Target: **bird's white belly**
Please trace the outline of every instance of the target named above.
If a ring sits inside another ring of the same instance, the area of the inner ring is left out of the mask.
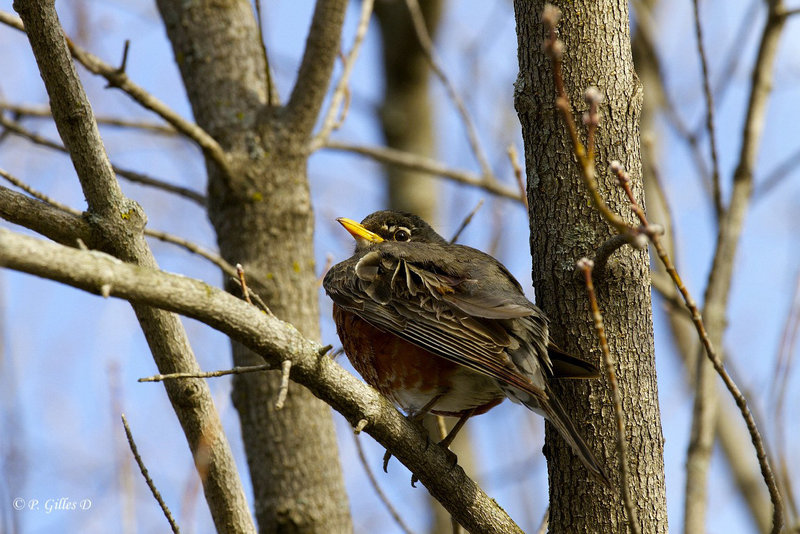
[[[414,384],[406,384],[406,387],[393,392],[394,401],[407,413],[415,414],[430,402],[438,394],[440,397],[431,409],[436,412],[448,412],[453,414],[481,407],[506,397],[494,379],[467,369],[460,369],[452,375],[449,387],[436,390],[424,389]]]

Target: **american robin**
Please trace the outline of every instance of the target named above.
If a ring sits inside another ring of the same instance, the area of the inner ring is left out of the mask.
[[[598,376],[597,367],[560,351],[550,342],[547,316],[523,295],[522,288],[505,267],[494,258],[474,248],[449,243],[418,216],[400,211],[378,211],[366,217],[360,224],[344,217],[337,220],[357,241],[354,255],[330,268],[322,284],[333,301],[333,315],[345,353],[365,381],[413,417],[429,413],[459,417],[459,422],[442,443],[446,448],[468,417],[484,413],[508,397],[549,419],[590,472],[608,484],[607,476],[548,385],[551,378],[589,378]]]

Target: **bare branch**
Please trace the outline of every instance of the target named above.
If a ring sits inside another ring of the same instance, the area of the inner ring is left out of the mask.
[[[560,111],[572,141],[574,153],[578,160],[581,177],[596,207],[603,217],[620,233],[624,233],[630,230],[630,226],[618,215],[609,208],[600,194],[598,188],[593,150],[589,152],[580,141],[574,119],[572,115],[572,106],[565,91],[562,73],[562,65],[563,43],[557,38],[556,31],[557,24],[561,14],[558,9],[548,4],[551,12],[542,16],[542,21],[548,33],[544,46],[545,52],[551,58],[554,84],[556,91],[556,107]],[[589,95],[596,101],[597,95]]]
[[[23,226],[41,234],[57,242],[69,246],[76,246],[77,240],[90,241],[93,231],[88,222],[81,217],[39,200],[34,200],[28,196],[0,186],[0,217],[10,222]],[[0,170],[0,175],[7,178],[11,176],[7,172]]]
[[[324,148],[335,150],[351,152],[366,156],[380,162],[416,171],[444,177],[456,182],[481,188],[494,195],[511,199],[522,203],[522,198],[519,192],[504,186],[492,179],[476,175],[467,171],[452,170],[436,160],[413,154],[389,148],[356,145],[330,140],[324,146]]]
[[[513,144],[510,144],[507,149],[507,153],[514,173],[514,176],[518,186],[523,204],[527,213],[529,209],[527,195],[527,191],[522,169],[519,160],[518,152]]]
[[[162,180],[154,178],[138,172],[118,167],[112,163],[111,167],[115,174],[132,182],[152,187],[184,197],[204,207],[206,203],[206,197],[200,193],[190,189],[168,183]],[[0,114],[0,125],[15,134],[25,138],[34,143],[55,150],[68,154],[70,153],[64,146],[46,138],[27,129],[17,122],[7,119]]]
[[[363,419],[369,421],[365,430],[413,472],[428,489],[468,531],[504,534],[522,532],[511,520],[458,466],[454,467],[443,448],[429,446],[424,435],[383,397],[343,369],[330,358],[321,356],[319,344],[303,338],[295,328],[227,293],[196,280],[114,260],[97,252],[72,249],[0,229],[0,265],[57,281],[97,294],[102,285],[109,284],[111,296],[126,299],[137,305],[155,306],[199,320],[239,341],[262,356],[271,365],[276,366],[286,359],[292,359],[292,378],[344,415],[353,426]]]
[[[167,380],[171,380],[193,378],[211,378],[232,375],[237,375],[265,371],[273,369],[272,364],[263,364],[263,365],[239,367],[235,367],[231,369],[221,370],[208,372],[188,373],[179,373],[159,374],[138,379],[139,383],[150,382],[158,382]]]
[[[121,418],[131,452],[151,492],[161,508],[165,516],[169,523],[173,533],[178,534],[180,530],[170,511],[150,476],[146,467],[140,456],[125,415],[121,413]]]
[[[54,120],[64,143],[68,148],[89,207],[89,221],[106,248],[125,261],[134,263],[132,269],[144,269],[157,265],[142,233],[146,219],[138,204],[124,197],[106,155],[92,111],[76,71],[53,2],[46,0],[20,0],[14,4],[25,22],[28,37],[49,97]],[[255,530],[235,463],[207,385],[197,380],[188,397],[186,388],[167,383],[165,387],[193,454],[201,453],[214,460],[201,475],[207,502],[216,526],[246,532]],[[132,306],[160,371],[194,372],[199,368],[180,320],[176,315],[139,304]],[[113,294],[113,285],[107,279],[96,286],[105,293]]]
[[[178,134],[176,130],[170,126],[152,122],[130,119],[125,119],[117,117],[101,116],[96,116],[95,119],[98,124],[122,128],[141,130],[167,136],[174,136]],[[42,118],[46,118],[51,119],[52,117],[49,107],[43,106],[18,105],[4,102],[0,102],[0,110],[8,111],[21,117]]]
[[[592,279],[593,262],[586,257],[578,261],[578,268],[583,272],[596,332],[600,344],[609,384],[612,394],[616,424],[616,440],[621,491],[627,514],[628,524],[633,534],[641,534],[641,529],[637,512],[631,497],[629,486],[630,477],[628,464],[627,443],[624,414],[622,410],[622,401],[616,377],[615,367],[606,338],[603,320],[598,304]]]
[[[348,2],[344,0],[317,0],[309,32],[303,57],[291,95],[285,107],[285,123],[290,125],[293,131],[304,140],[310,136],[322,105],[329,83],[335,59],[340,46],[341,31]]]
[[[677,272],[660,239],[660,232],[650,224],[632,192],[627,173],[619,166],[617,176],[630,201],[633,210],[639,218],[645,231],[664,266],[684,300],[709,360],[734,399],[746,424],[758,458],[763,478],[768,489],[773,506],[773,534],[779,534],[784,522],[782,499],[769,461],[764,443],[746,399],[726,370],[707,331],[703,318],[694,300]]]
[[[711,173],[713,202],[715,208],[717,220],[721,219],[724,209],[721,196],[719,165],[717,151],[716,132],[714,126],[714,103],[712,91],[710,86],[708,64],[703,41],[702,27],[699,10],[699,0],[693,0],[693,7],[696,37],[697,47],[701,65],[703,90],[706,103],[706,127],[709,137],[709,146],[712,165],[712,175]]]
[[[450,100],[455,104],[464,124],[471,149],[481,169],[482,174],[489,180],[496,181],[479,139],[477,129],[463,101],[441,66],[435,52],[434,46],[426,27],[424,17],[417,0],[405,0],[411,16],[412,23],[420,45],[425,54],[434,73],[441,81]]]
[[[370,467],[362,446],[359,436],[360,431],[355,431],[353,435],[355,447],[361,464],[373,490],[392,518],[401,530],[406,534],[412,534],[411,530],[405,523],[401,516],[381,488]]]
[[[104,62],[100,59],[67,39],[69,50],[73,57],[92,73],[102,76],[108,81],[109,86],[118,88],[124,92],[143,107],[157,114],[170,124],[179,132],[196,143],[206,156],[216,164],[225,174],[229,174],[227,157],[220,145],[206,132],[196,124],[185,119],[160,100],[130,80],[125,72]],[[0,22],[22,31],[26,30],[19,18],[4,12],[0,12]]]
[[[768,12],[753,70],[739,158],[733,178],[731,197],[728,208],[719,222],[716,247],[704,299],[704,316],[710,338],[709,345],[720,346],[725,325],[728,300],[732,281],[735,258],[753,187],[753,173],[764,126],[768,99],[771,89],[774,65],[780,38],[786,18],[782,13],[782,0],[771,0],[768,5]],[[713,413],[715,409],[708,391],[713,387],[713,377],[709,364],[703,359],[698,359],[694,412],[701,416],[693,418],[692,437],[687,458],[687,492],[685,504],[686,524],[690,532],[704,526],[708,464],[713,444]],[[782,505],[776,488],[769,487],[774,506],[773,529],[776,533],[783,522]],[[719,364],[712,358],[712,363],[716,369]],[[762,474],[767,478],[763,465]]]
[[[463,220],[450,240],[451,245],[456,242],[465,228],[469,225],[477,211],[481,208],[484,203],[484,199],[480,199],[476,206],[471,210]]]

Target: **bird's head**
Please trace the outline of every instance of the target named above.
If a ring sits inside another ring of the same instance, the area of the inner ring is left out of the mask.
[[[363,219],[361,223],[345,218],[336,219],[355,238],[357,251],[365,249],[385,241],[404,242],[437,243],[447,243],[444,239],[432,229],[430,225],[418,216],[407,212],[386,210],[374,212]]]

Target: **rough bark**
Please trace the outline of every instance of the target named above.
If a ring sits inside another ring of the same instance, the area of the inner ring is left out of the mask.
[[[544,34],[540,20],[544,2],[515,1],[520,69],[514,101],[523,127],[530,209],[532,272],[538,305],[549,315],[554,340],[571,352],[597,359],[598,345],[591,322],[585,287],[575,276],[575,262],[583,256],[593,257],[593,253],[613,232],[595,209],[581,182],[568,134],[556,109],[551,64],[542,49]],[[639,515],[642,533],[668,532],[663,467],[663,441],[658,403],[653,342],[648,254],[626,247],[616,252],[609,262],[604,279],[595,282],[610,346],[617,363],[617,374],[627,421],[631,495]],[[606,169],[610,160],[619,160],[630,173],[637,198],[642,199],[641,169],[638,120],[642,102],[641,86],[633,70],[630,47],[627,3],[617,0],[596,1],[563,2],[559,36],[564,42],[564,81],[578,124],[586,108],[582,95],[587,86],[596,85],[605,98],[597,141],[597,165],[600,190],[612,209],[634,222],[627,202]],[[610,492],[590,479],[563,442],[548,425],[545,449],[550,477],[550,532],[622,532],[627,530],[624,508],[619,493],[614,421],[606,379],[556,384],[555,389],[598,457],[602,458],[613,478],[615,491]]]
[[[268,107],[266,69],[256,23],[249,1],[186,3],[164,0],[158,2],[197,122],[210,133],[226,151],[232,172],[227,176],[209,162],[209,212],[224,259],[240,264],[266,285],[252,285],[278,317],[295,325],[306,336],[318,340],[318,303],[313,248],[313,217],[306,174],[307,140],[325,94],[339,40],[346,1],[318,1],[297,85],[286,107]],[[306,389],[291,382],[285,408],[277,412],[274,407],[281,379],[278,372],[236,376],[232,398],[239,414],[255,497],[255,512],[261,532],[344,532],[352,530],[330,410]],[[233,359],[235,366],[261,363],[261,358],[234,342]]]

